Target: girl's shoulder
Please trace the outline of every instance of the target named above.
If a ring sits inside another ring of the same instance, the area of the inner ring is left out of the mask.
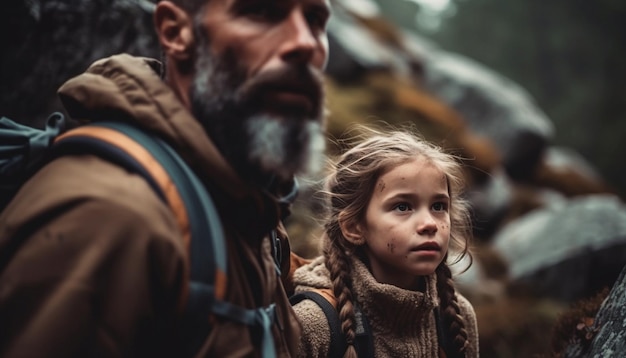
[[[476,316],[473,305],[471,303],[467,298],[457,291],[456,294],[457,301],[463,317],[466,319],[469,317],[475,317]]]
[[[314,289],[327,289],[331,287],[330,275],[326,267],[323,255],[319,256],[309,263],[298,268],[293,275],[293,283],[295,288],[295,292],[304,291]]]
[[[331,344],[331,324],[328,317],[321,304],[311,299],[303,298],[296,302],[292,301],[294,311],[298,319],[302,324],[302,334],[299,349],[299,357],[328,357],[328,348]],[[316,290],[310,291],[304,291],[300,290],[292,298],[302,294],[304,292],[321,292]],[[329,307],[327,311],[335,310],[332,304],[329,300]],[[326,298],[320,296],[323,302]]]

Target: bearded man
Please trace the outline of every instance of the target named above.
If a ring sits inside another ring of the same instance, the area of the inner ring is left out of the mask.
[[[289,246],[281,221],[288,212],[288,197],[296,190],[294,177],[319,168],[324,151],[322,71],[326,63],[328,48],[326,26],[330,13],[328,0],[160,0],[154,11],[154,22],[164,57],[163,67],[157,60],[118,55],[95,62],[87,71],[63,84],[58,93],[70,117],[90,121],[111,120],[128,122],[165,140],[195,172],[215,202],[224,229],[228,261],[226,301],[247,309],[272,307],[272,351],[279,357],[295,356],[301,329],[289,304],[279,272],[288,273],[288,259],[279,270],[275,265],[271,236],[278,236],[283,257],[289,257]],[[260,329],[218,316],[192,353],[176,337],[182,308],[186,305],[189,264],[189,256],[173,213],[142,178],[92,154],[63,156],[51,162],[28,181],[0,218],[0,253],[6,258],[7,243],[19,236],[20,248],[9,256],[0,275],[0,357],[71,356],[183,356],[183,352],[202,357],[261,357]]]

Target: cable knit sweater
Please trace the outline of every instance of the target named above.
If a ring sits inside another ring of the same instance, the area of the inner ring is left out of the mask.
[[[378,283],[363,263],[355,257],[352,261],[353,296],[369,321],[374,339],[375,357],[424,357],[433,358],[438,356],[438,343],[435,318],[433,310],[439,303],[436,286],[436,275],[428,276],[425,292],[410,291],[391,285]],[[303,326],[303,334],[299,352],[299,357],[327,357],[330,340],[330,330],[327,319],[320,307],[311,300],[304,300],[293,307]],[[324,265],[323,256],[295,271],[294,278],[296,292],[331,287],[329,273]],[[463,296],[457,293],[457,297],[466,326],[469,339],[469,345],[466,358],[478,357],[478,335],[476,317],[472,306]]]

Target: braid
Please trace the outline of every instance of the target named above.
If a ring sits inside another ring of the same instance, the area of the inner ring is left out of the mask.
[[[464,320],[461,314],[459,305],[456,297],[452,279],[452,274],[444,259],[442,263],[436,268],[437,281],[437,285],[440,301],[440,310],[444,325],[444,329],[447,327],[452,338],[452,344],[456,354],[452,357],[447,358],[461,357],[465,357],[465,352],[469,342]]]
[[[356,335],[355,330],[355,315],[351,287],[352,284],[350,275],[351,269],[346,251],[334,245],[327,245],[324,250],[325,262],[327,268],[329,272],[333,288],[333,292],[337,300],[337,309],[341,323],[341,327],[347,342],[348,346],[343,358],[357,358],[357,354],[354,345]]]
[[[364,236],[358,231],[359,225],[367,225],[367,210],[379,178],[393,168],[421,157],[445,175],[450,203],[450,248],[461,252],[459,260],[468,253],[469,227],[469,212],[461,194],[463,186],[463,171],[456,157],[445,153],[438,147],[413,134],[415,129],[407,127],[402,130],[388,131],[381,129],[362,127],[363,135],[357,135],[352,139],[359,142],[341,155],[332,164],[333,169],[326,179],[325,188],[322,192],[328,200],[328,220],[326,221],[323,253],[332,284],[333,292],[337,300],[337,309],[344,334],[349,345],[343,358],[356,358],[357,354],[354,345],[356,324],[354,302],[352,295],[352,269],[350,265],[352,255],[364,254]],[[436,269],[444,325],[454,339],[451,340],[457,353],[454,358],[464,357],[468,341],[468,335],[455,294],[450,271],[444,260]],[[349,143],[350,140],[339,144]]]

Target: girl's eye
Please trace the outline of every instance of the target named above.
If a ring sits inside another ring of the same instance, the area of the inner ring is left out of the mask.
[[[448,206],[446,203],[442,202],[437,202],[433,204],[432,207],[433,210],[438,212],[442,211],[446,211],[448,210]]]
[[[408,211],[411,209],[409,205],[410,204],[404,203],[400,203],[395,206],[394,209],[395,210],[403,212]]]

